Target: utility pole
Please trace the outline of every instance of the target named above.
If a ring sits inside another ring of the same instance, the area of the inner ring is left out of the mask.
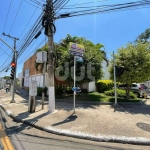
[[[114,50],[113,53],[113,61],[114,75],[114,89],[115,97],[115,101],[114,106],[117,106],[117,98],[116,85],[116,72],[115,61]]]
[[[51,113],[55,111],[55,92],[54,75],[54,61],[55,57],[54,59],[53,46],[53,33],[54,35],[56,28],[55,30],[54,21],[54,13],[53,4],[52,0],[47,0],[46,2],[43,18],[42,22],[42,26],[45,28],[45,35],[48,36],[48,49],[49,47],[48,54],[48,73],[49,81],[48,85],[49,85],[48,89],[49,101],[49,112]]]
[[[44,92],[45,86],[45,79],[46,65],[46,61],[44,61],[44,66],[43,79],[43,83],[42,96],[42,109],[44,109],[44,103],[45,91]]]
[[[11,99],[10,103],[15,103],[14,96],[15,96],[15,92],[16,80],[16,75],[17,67],[17,63],[18,51],[16,49],[16,41],[20,39],[19,38],[13,37],[9,35],[6,35],[4,32],[3,35],[8,37],[12,39],[13,39],[14,43],[14,49],[13,50],[14,54],[14,58],[13,59],[16,65],[15,67],[14,76],[12,90],[12,101]],[[7,45],[10,47],[9,45],[5,43]]]
[[[74,87],[76,87],[76,56],[74,56]],[[75,112],[75,103],[76,91],[74,91],[74,114]]]

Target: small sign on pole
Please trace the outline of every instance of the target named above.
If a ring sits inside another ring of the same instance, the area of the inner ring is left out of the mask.
[[[74,92],[74,114],[75,112],[75,97],[77,90],[78,90],[79,93],[81,90],[77,89],[76,85],[76,61],[79,62],[83,62],[83,58],[82,58],[84,54],[85,50],[83,45],[75,43],[70,42],[69,45],[69,53],[74,56],[74,87],[72,89]]]
[[[76,57],[76,61],[79,62],[83,62],[83,57],[77,56]]]

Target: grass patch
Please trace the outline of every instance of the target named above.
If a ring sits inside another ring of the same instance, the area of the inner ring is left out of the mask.
[[[98,102],[115,102],[115,98],[112,96],[108,96],[103,93],[93,92],[91,93],[81,93],[78,95],[77,93],[76,98],[77,101],[82,101],[87,102],[85,101]],[[120,102],[140,102],[141,100],[140,98],[127,100],[124,98],[117,98],[117,101]],[[56,96],[56,99],[63,99],[67,98],[68,100],[73,98],[73,94],[64,94],[66,95]]]
[[[115,102],[115,98],[114,97],[105,95],[104,93],[92,92],[93,93],[88,93],[88,98],[89,96],[88,101],[106,102]],[[140,99],[136,98],[138,99],[133,99],[127,100],[124,98],[117,98],[117,101],[120,102],[139,102],[142,100]]]

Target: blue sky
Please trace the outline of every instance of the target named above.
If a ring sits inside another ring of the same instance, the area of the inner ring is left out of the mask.
[[[112,51],[115,51],[122,46],[124,46],[129,42],[133,42],[139,34],[140,34],[150,27],[150,20],[149,16],[150,12],[149,6],[148,8],[136,9],[123,11],[104,13],[68,18],[56,20],[55,23],[57,30],[54,36],[54,41],[59,42],[63,38],[65,38],[68,32],[71,36],[75,36],[84,37],[90,40],[94,43],[101,43],[104,45],[109,59],[111,59],[111,55]],[[19,43],[22,43],[24,39],[24,35],[28,32],[32,25],[42,12],[41,6],[34,3],[30,0],[1,0],[0,7],[0,21],[1,19],[0,28],[0,38],[4,39],[7,43],[13,47],[13,41],[10,39],[3,36],[2,33],[3,32],[19,38],[21,40],[17,41],[17,46],[19,46]],[[62,10],[58,13],[70,12],[78,9],[74,7],[84,6],[82,3],[94,2],[87,5],[90,6],[98,6],[108,4],[116,4],[137,1],[137,0],[121,0],[77,0],[73,0],[75,1],[70,0],[67,5],[74,5],[72,9],[66,10]],[[21,56],[18,60],[18,64],[17,73],[21,73],[24,61],[34,54],[37,48],[39,48],[44,45],[46,38],[43,32],[38,39],[34,40]],[[6,65],[10,63],[11,59],[11,55],[12,51],[4,44],[0,40],[0,70],[2,70]],[[6,75],[10,75],[10,70],[6,73],[5,71],[0,73],[0,77]],[[35,0],[41,3],[45,0]],[[11,6],[9,5],[11,1]],[[34,7],[38,6],[39,8]]]

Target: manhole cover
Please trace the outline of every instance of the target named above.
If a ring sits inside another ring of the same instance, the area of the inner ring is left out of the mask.
[[[138,127],[143,130],[149,132],[150,132],[150,124],[144,123],[137,123],[137,127]]]

